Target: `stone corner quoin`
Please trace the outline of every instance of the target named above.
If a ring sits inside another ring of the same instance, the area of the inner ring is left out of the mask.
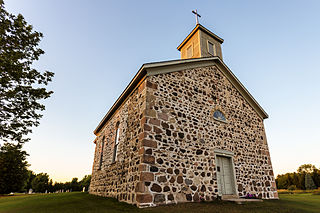
[[[183,202],[196,202],[200,200],[214,200],[219,196],[232,195],[239,197],[251,194],[263,199],[274,199],[278,197],[263,121],[255,110],[228,79],[217,65],[207,65],[202,67],[182,69],[172,72],[146,76],[131,92],[106,123],[97,135],[90,192],[97,195],[117,198],[118,200],[144,207]],[[225,117],[225,121],[216,120],[213,115],[218,109]]]

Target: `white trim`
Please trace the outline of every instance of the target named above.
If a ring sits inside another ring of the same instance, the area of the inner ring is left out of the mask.
[[[214,149],[215,165],[216,171],[216,175],[218,186],[218,195],[221,196],[223,195],[221,191],[219,189],[220,187],[218,181],[218,163],[217,158],[218,156],[230,158],[231,165],[231,169],[233,174],[233,195],[234,195],[238,196],[238,192],[237,185],[235,169],[234,162],[234,153],[230,151],[225,150],[217,148]]]
[[[222,156],[233,157],[234,155],[234,153],[230,151],[224,150],[223,149],[215,148],[214,151],[214,153]]]

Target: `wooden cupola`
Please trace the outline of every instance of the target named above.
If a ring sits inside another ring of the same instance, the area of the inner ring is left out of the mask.
[[[211,57],[218,56],[222,61],[222,55],[221,44],[222,44],[224,40],[213,33],[204,27],[200,24],[197,24],[196,26],[177,48],[181,53],[181,59],[197,58],[206,57]]]

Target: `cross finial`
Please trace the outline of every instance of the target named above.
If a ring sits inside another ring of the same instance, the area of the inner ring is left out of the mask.
[[[197,10],[192,10],[192,13],[194,13],[196,17],[196,24],[199,24],[198,17],[201,17],[200,14],[197,13]]]

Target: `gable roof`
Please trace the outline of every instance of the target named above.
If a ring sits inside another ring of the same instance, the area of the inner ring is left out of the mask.
[[[180,50],[184,44],[198,31],[196,30],[201,30],[205,32],[210,35],[210,36],[214,38],[222,44],[224,41],[224,40],[206,28],[200,24],[197,24],[196,26],[182,42],[177,48],[180,52]]]
[[[112,116],[113,114],[121,105],[143,78],[149,76],[179,71],[187,69],[198,68],[213,65],[217,65],[223,73],[227,78],[253,108],[262,119],[268,118],[268,115],[253,97],[226,65],[219,57],[209,57],[205,58],[183,59],[159,62],[149,63],[143,64],[129,84],[106,114],[93,132],[97,135],[106,123]]]

